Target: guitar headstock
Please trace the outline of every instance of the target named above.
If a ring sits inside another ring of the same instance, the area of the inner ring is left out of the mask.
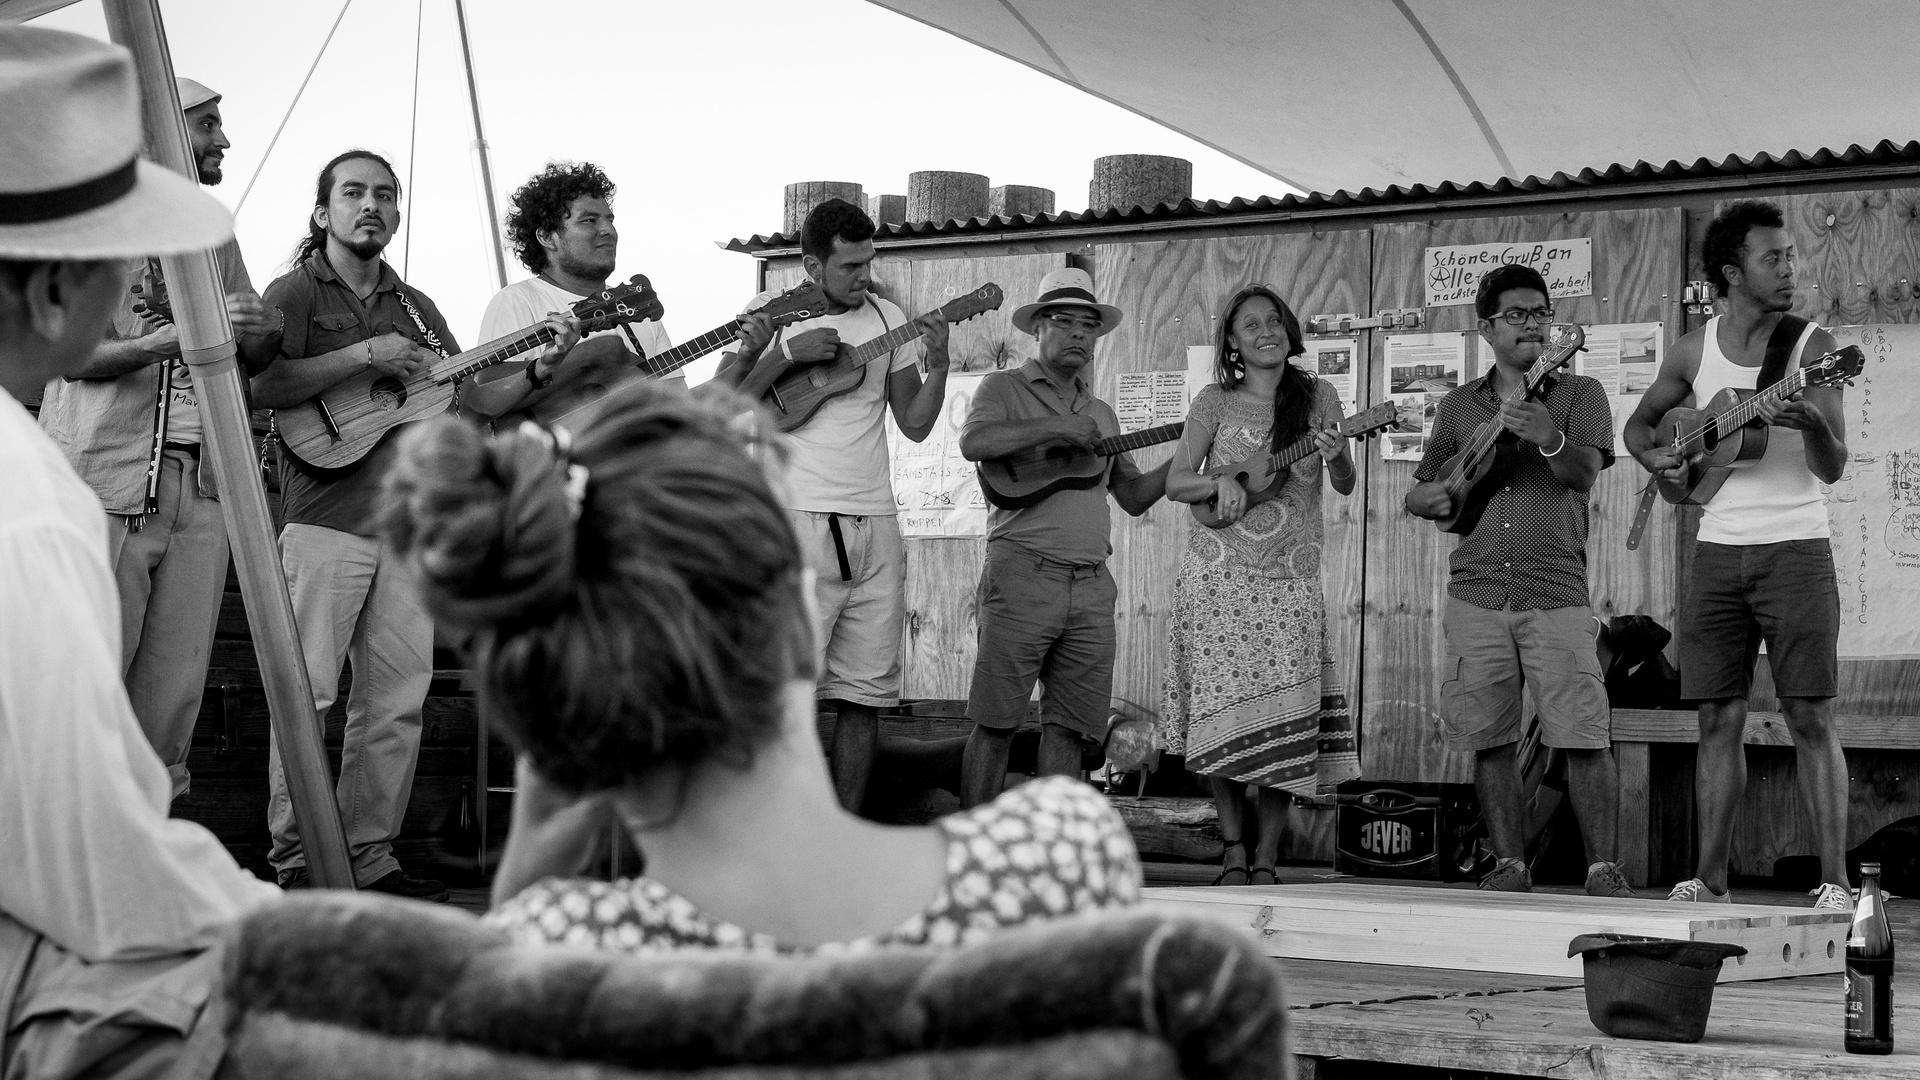
[[[1864,351],[1858,345],[1850,345],[1822,356],[1801,368],[1801,373],[1808,386],[1823,386],[1848,384],[1863,371],[1865,360]]]
[[[1569,364],[1576,353],[1584,347],[1584,329],[1577,324],[1553,324],[1548,328],[1547,339],[1538,358],[1528,371],[1527,388],[1529,395],[1552,373]]]
[[[1347,438],[1365,438],[1378,434],[1386,429],[1398,427],[1402,424],[1398,404],[1388,399],[1344,419],[1340,425],[1340,433]]]
[[[775,297],[755,311],[767,316],[775,327],[781,327],[796,322],[818,317],[827,313],[827,303],[825,295],[817,283],[809,279]]]
[[[621,324],[658,319],[664,314],[664,308],[645,275],[636,274],[626,282],[602,290],[574,304],[570,310],[581,322],[580,333],[585,334],[607,329]]]
[[[944,305],[940,309],[949,323],[959,323],[1000,307],[1004,300],[1003,290],[995,283],[989,282],[979,288]]]

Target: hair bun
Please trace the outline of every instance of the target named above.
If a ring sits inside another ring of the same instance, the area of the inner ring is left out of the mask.
[[[451,416],[414,425],[400,437],[399,458],[387,480],[385,531],[397,552],[418,566],[427,607],[438,618],[467,629],[511,619],[536,617],[560,605],[571,593],[575,561],[574,521],[566,491],[567,466],[544,441],[516,432],[491,437]]]

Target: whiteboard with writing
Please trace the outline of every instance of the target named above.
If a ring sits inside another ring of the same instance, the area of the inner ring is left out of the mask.
[[[950,374],[940,415],[926,441],[916,443],[904,437],[888,416],[887,427],[894,494],[901,534],[908,538],[960,538],[985,536],[988,506],[978,485],[974,465],[962,457],[959,447],[960,436],[971,407],[971,400],[985,374]]]
[[[1920,324],[1878,324],[1830,328],[1841,346],[1859,344],[1867,356],[1864,371],[1844,395],[1849,461],[1841,480],[1825,489],[1840,594],[1841,626],[1838,652],[1842,657],[1920,659],[1920,555]]]

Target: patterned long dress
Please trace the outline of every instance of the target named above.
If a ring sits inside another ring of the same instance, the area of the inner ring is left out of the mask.
[[[1293,466],[1279,497],[1251,508],[1236,524],[1217,530],[1194,525],[1177,581],[1159,724],[1169,751],[1184,754],[1190,772],[1304,794],[1323,793],[1359,774],[1354,730],[1327,637],[1320,578],[1322,458],[1313,453]],[[1272,407],[1208,386],[1193,400],[1188,419],[1215,429],[1208,463],[1231,462],[1270,446]],[[1330,385],[1318,381],[1313,418],[1316,427],[1341,419],[1337,394]]]

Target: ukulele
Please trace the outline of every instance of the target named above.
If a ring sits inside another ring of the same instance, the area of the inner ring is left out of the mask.
[[[865,381],[869,363],[920,337],[923,331],[911,320],[857,347],[843,348],[833,360],[794,368],[779,378],[766,392],[762,400],[774,414],[776,427],[784,434],[805,425],[827,401],[853,391]],[[970,293],[954,299],[939,309],[953,325],[1000,307],[1003,300],[1002,288],[991,282]]]
[[[1472,532],[1495,493],[1508,482],[1518,464],[1518,437],[1500,424],[1497,416],[1479,425],[1465,447],[1448,460],[1437,479],[1452,498],[1452,512],[1434,520],[1443,532],[1466,535]],[[1576,324],[1553,324],[1545,347],[1519,386],[1503,400],[1503,405],[1532,399],[1548,377],[1571,360],[1584,344],[1584,330]]]
[[[1716,394],[1704,409],[1674,408],[1667,411],[1655,427],[1655,442],[1669,447],[1688,465],[1685,478],[1675,481],[1657,479],[1659,493],[1669,503],[1699,505],[1710,501],[1734,470],[1765,455],[1770,428],[1757,418],[1760,401],[1785,402],[1807,388],[1848,383],[1862,372],[1866,356],[1859,347],[1850,345],[1819,357],[1759,391],[1729,387]]]
[[[611,336],[581,342],[575,350],[588,350],[574,374],[538,401],[502,415],[494,424],[495,430],[504,430],[528,419],[548,425],[575,418],[617,384],[636,376],[660,378],[674,373],[692,361],[735,340],[742,321],[736,319],[653,356],[640,355],[637,360],[622,339]],[[815,281],[807,280],[777,296],[755,311],[768,317],[775,328],[826,314],[826,298]]]
[[[1101,439],[1088,448],[1059,444],[1049,444],[978,462],[975,469],[985,498],[997,508],[1012,510],[1027,508],[1062,490],[1092,488],[1107,479],[1108,457],[1176,439],[1184,432],[1185,421]]]
[[[1215,478],[1229,476],[1239,482],[1247,494],[1245,511],[1272,499],[1283,489],[1283,481],[1292,465],[1317,452],[1315,433],[1309,432],[1280,450],[1256,452],[1237,461],[1209,469],[1204,475]],[[1340,421],[1335,429],[1342,438],[1364,438],[1398,425],[1398,407],[1393,401],[1384,401]],[[1218,513],[1217,495],[1189,506],[1196,522],[1209,528],[1220,529],[1232,524]]]
[[[304,473],[325,481],[349,474],[397,425],[447,411],[455,399],[455,381],[544,346],[556,336],[554,329],[542,324],[436,361],[406,380],[369,368],[332,386],[297,406],[274,410],[274,423],[285,452]],[[589,333],[621,324],[659,318],[664,310],[645,275],[636,275],[628,282],[601,291],[572,305],[569,313],[580,321],[580,332]]]

